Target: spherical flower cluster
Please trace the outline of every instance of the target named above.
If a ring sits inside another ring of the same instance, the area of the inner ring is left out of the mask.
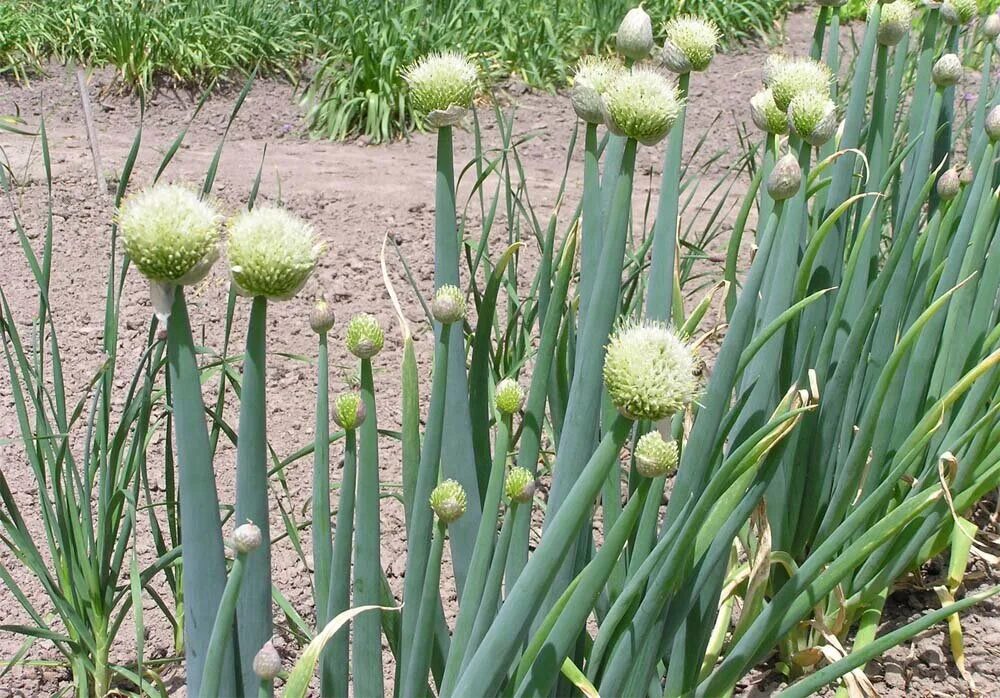
[[[913,12],[913,6],[910,0],[896,0],[882,5],[877,35],[877,39],[880,44],[887,46],[893,46],[899,43],[909,30]],[[874,6],[874,4],[870,6],[869,13]]]
[[[346,341],[348,350],[357,357],[361,359],[371,359],[379,353],[384,345],[384,333],[377,318],[369,314],[362,313],[352,317],[347,326]]]
[[[536,488],[534,475],[528,469],[518,466],[510,469],[505,481],[505,493],[508,499],[517,503],[528,503],[532,501]]]
[[[465,513],[467,506],[467,498],[463,487],[456,480],[448,479],[439,484],[431,493],[429,502],[432,509],[441,522],[449,524],[457,520]]]
[[[140,272],[151,281],[179,285],[193,284],[203,279],[219,256],[220,226],[223,218],[210,203],[201,200],[193,191],[180,186],[158,184],[126,198],[118,212],[117,219],[124,247],[132,262]]]
[[[606,88],[603,101],[605,119],[609,129],[616,134],[634,139],[645,145],[655,145],[669,133],[681,110],[681,102],[676,89],[666,77],[651,68],[637,67],[614,78]]]
[[[252,667],[255,674],[258,678],[264,681],[271,681],[278,676],[282,667],[281,659],[272,642],[268,640],[255,656],[252,663]]]
[[[459,322],[465,318],[466,312],[466,305],[463,292],[456,285],[443,285],[436,292],[431,305],[432,316],[440,323],[448,325]]]
[[[808,91],[797,94],[792,100],[788,109],[788,121],[791,131],[811,145],[820,146],[827,142],[833,135],[837,128],[836,109],[834,104],[825,93],[813,91]]]
[[[503,415],[512,415],[519,411],[523,405],[525,397],[524,391],[516,381],[510,378],[507,378],[498,383],[495,390],[495,405],[497,410]]]
[[[996,143],[1000,138],[1000,106],[995,106],[987,113],[984,126],[988,137],[991,143]]]
[[[258,548],[262,542],[262,533],[259,527],[252,523],[248,522],[236,528],[233,534],[232,539],[233,546],[238,553],[249,553]]]
[[[773,81],[775,76],[782,65],[790,59],[784,54],[776,53],[778,54],[770,54],[765,60],[762,69],[761,75],[764,86],[770,85]]]
[[[574,109],[579,118],[588,123],[595,124],[600,124],[604,122],[604,115],[602,109],[602,95],[610,82],[624,70],[620,62],[609,57],[587,56],[579,61],[573,80],[573,86],[570,92],[570,98]]]
[[[795,156],[791,154],[786,154],[775,163],[766,183],[768,194],[776,201],[784,201],[795,195],[801,186],[802,174],[801,168]]]
[[[238,290],[244,295],[285,301],[298,293],[314,270],[324,246],[318,242],[311,225],[280,207],[260,206],[237,217],[230,226],[227,247],[231,276]]]
[[[680,16],[670,20],[665,27],[665,40],[661,55],[662,64],[674,73],[682,74],[706,70],[714,57],[719,43],[719,29],[713,21],[690,16]]]
[[[768,88],[756,93],[750,100],[750,107],[751,119],[760,130],[771,134],[782,135],[788,132],[788,119],[787,114],[779,109],[775,103],[772,91]]]
[[[832,76],[828,67],[823,64],[808,58],[776,58],[771,60],[765,69],[765,85],[771,89],[776,106],[782,111],[787,111],[792,99],[799,94],[811,91],[829,95]]]
[[[943,89],[954,85],[959,82],[963,74],[963,67],[960,59],[955,53],[948,53],[941,56],[934,65],[932,71],[932,78],[935,84],[938,88]]]
[[[633,61],[639,61],[648,57],[653,50],[654,42],[651,17],[639,6],[629,11],[621,22],[616,35],[616,48],[621,55]]]
[[[678,460],[678,448],[675,441],[666,441],[659,432],[654,430],[645,434],[638,440],[634,454],[636,471],[644,477],[651,478],[661,477],[668,474],[676,468]]]
[[[664,324],[646,322],[639,324],[626,324],[613,334],[609,342],[603,370],[604,381],[612,402],[623,415],[631,419],[657,421],[683,410],[696,397],[699,387],[696,374],[697,360],[692,348]]]
[[[346,392],[337,396],[334,402],[332,416],[335,423],[343,429],[350,431],[360,427],[366,417],[366,408],[364,402],[359,394],[355,392]]]
[[[940,13],[946,24],[954,26],[967,24],[978,14],[978,6],[976,0],[947,0],[940,6]]]
[[[954,168],[950,168],[941,174],[936,184],[936,189],[938,197],[944,201],[949,201],[955,198],[960,192],[962,183],[958,171]]]
[[[312,311],[310,315],[310,326],[315,333],[322,335],[326,334],[333,328],[335,321],[335,315],[332,307],[322,295],[315,303]]]
[[[457,52],[440,52],[423,57],[404,71],[403,76],[409,87],[410,95],[417,110],[424,114],[428,125],[436,128],[458,125],[466,115],[474,100],[479,82],[478,71],[467,57]]]

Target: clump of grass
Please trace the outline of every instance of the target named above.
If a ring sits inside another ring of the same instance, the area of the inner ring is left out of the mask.
[[[4,27],[0,57],[0,70],[16,70],[19,63],[12,59],[19,56],[24,66],[39,66],[49,57],[98,66],[114,66],[124,87],[142,93],[150,92],[160,80],[185,85],[206,85],[224,77],[237,79],[254,71],[293,77],[312,49],[307,8],[303,4],[263,0],[227,0],[221,3],[202,0],[143,1],[121,0],[76,0],[67,3],[50,0],[16,0],[0,8],[0,27]]]
[[[494,78],[512,76],[540,89],[552,89],[566,85],[581,52],[601,52],[611,39],[630,4],[621,0],[604,1],[584,0],[547,4],[518,0],[500,3],[493,0],[465,0],[449,3],[427,3],[413,0],[390,4],[367,0],[336,4],[322,15],[320,26],[321,63],[303,95],[310,127],[318,134],[335,139],[361,135],[376,142],[401,136],[421,125],[403,86],[400,71],[423,55],[442,47],[459,49],[475,57]],[[784,0],[738,3],[683,2],[660,0],[647,4],[647,11],[658,17],[669,17],[684,12],[695,12],[715,22],[728,44],[770,32],[790,5]],[[659,36],[663,27],[654,27]]]

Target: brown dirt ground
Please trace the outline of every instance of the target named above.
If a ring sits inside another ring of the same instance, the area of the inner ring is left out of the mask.
[[[353,364],[341,343],[343,320],[360,311],[374,312],[388,329],[386,349],[378,358],[379,426],[392,429],[399,425],[400,332],[378,269],[379,248],[386,233],[398,242],[424,294],[432,288],[433,177],[434,139],[427,133],[380,147],[312,140],[305,134],[293,87],[280,81],[258,80],[229,132],[214,192],[230,212],[243,206],[266,147],[260,198],[278,200],[313,224],[330,246],[307,290],[291,301],[273,305],[269,318],[269,438],[281,456],[313,441],[314,371],[310,365],[278,354],[314,356],[316,343],[306,321],[313,297],[323,291],[334,304],[340,321],[331,336],[332,390],[345,387]],[[55,258],[51,295],[64,351],[69,395],[76,400],[101,361],[103,291],[108,257],[111,199],[98,190],[74,79],[59,67],[26,87],[0,82],[0,114],[16,108],[33,125],[44,111],[53,155],[55,234]],[[698,159],[722,149],[738,154],[737,123],[747,122],[745,105],[758,83],[758,67],[769,48],[757,45],[718,57],[709,73],[693,79],[688,120],[688,148],[708,129],[708,146]],[[507,107],[517,106],[517,133],[535,136],[519,148],[534,204],[545,221],[554,204],[575,119],[565,99],[509,86],[502,94]],[[968,692],[952,661],[940,626],[870,667],[870,673],[880,693],[887,696],[959,696]],[[111,91],[111,74],[99,70],[88,78],[105,172],[114,177],[122,167],[139,121],[139,103]],[[148,102],[133,185],[148,184],[164,152],[194,111],[198,95],[163,89]],[[181,149],[164,175],[170,181],[200,183],[223,133],[237,92],[232,89],[215,92],[195,119]],[[999,695],[1000,602],[990,602],[964,616],[969,666],[982,695]],[[22,328],[29,326],[36,306],[36,292],[14,233],[8,202],[0,202],[0,280]],[[19,445],[9,378],[0,374],[0,445],[0,464],[21,507],[36,516],[37,487]],[[45,194],[37,143],[0,132],[0,144],[24,186],[15,204],[36,240],[42,229]],[[146,287],[133,272],[124,288],[119,349],[124,367],[134,367],[142,348],[151,310]],[[218,268],[191,296],[192,322],[208,347],[221,347],[226,287]],[[309,575],[286,539],[274,547],[274,579],[303,617],[312,615]],[[382,505],[382,555],[393,590],[400,591],[405,558],[402,507],[388,497]],[[0,696],[51,694],[67,686],[68,674],[56,668],[17,669],[2,680]],[[390,258],[390,276],[416,334],[422,380],[429,378],[427,324],[398,262]],[[305,458],[287,470],[289,494],[281,499],[301,520],[308,511],[312,462]],[[936,605],[933,594],[904,593],[893,597],[886,614],[887,626],[899,624]],[[151,604],[146,609],[147,657],[165,657],[172,652],[170,629]],[[641,149],[635,200],[642,201],[658,185],[661,149]],[[232,501],[234,450],[223,446],[217,464],[221,500]],[[811,31],[811,17],[796,13],[787,24],[789,51],[803,51]],[[393,443],[383,444],[380,473],[384,483],[400,483],[399,453]],[[0,557],[34,601],[43,603],[41,593],[5,548]],[[0,623],[18,623],[26,618],[8,590],[0,587]],[[746,685],[745,695],[768,695],[777,688],[772,676],[764,671]],[[456,145],[457,168],[473,157],[471,134],[459,134]],[[249,304],[239,302],[233,347],[241,347]],[[0,633],[0,657],[10,657],[21,642],[9,633]],[[114,659],[128,662],[132,635],[124,628]],[[498,143],[498,128],[489,114],[483,119],[486,142]],[[165,674],[175,696],[184,695],[181,678],[175,669]],[[141,530],[137,551],[148,560],[153,549]],[[570,170],[569,192],[580,191],[579,166]],[[273,505],[272,531],[283,531],[279,512]],[[290,661],[295,646],[279,640],[279,648]],[[724,157],[709,170],[717,176],[731,159]],[[474,211],[467,221],[472,232],[480,222]],[[522,264],[532,266],[530,244]],[[459,189],[469,191],[468,176]],[[234,404],[225,413],[234,420]]]

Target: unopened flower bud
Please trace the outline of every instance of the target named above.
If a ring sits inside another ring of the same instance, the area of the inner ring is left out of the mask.
[[[1000,36],[1000,16],[995,12],[990,14],[983,20],[982,31],[987,38],[992,40]]]
[[[268,640],[255,656],[253,660],[252,667],[254,672],[258,678],[264,681],[271,681],[278,676],[282,667],[281,659],[271,640]]]
[[[238,553],[249,553],[258,548],[262,542],[262,533],[259,527],[249,522],[236,528],[233,533],[232,540],[233,546]]]
[[[312,311],[310,315],[310,326],[314,332],[321,335],[326,334],[331,330],[335,322],[335,315],[332,307],[327,301],[325,297],[321,296],[315,303]]]
[[[796,95],[792,100],[788,109],[788,120],[791,130],[810,145],[820,146],[827,142],[833,135],[837,127],[836,108],[833,102],[822,92],[808,91]]]
[[[230,225],[227,248],[231,277],[239,292],[244,295],[286,301],[297,294],[313,271],[324,246],[317,241],[312,227],[303,220],[283,209],[269,206],[259,206],[238,216]]]
[[[884,46],[894,46],[899,43],[909,30],[912,19],[913,9],[910,0],[896,0],[882,5],[880,19],[877,34],[877,41]]]
[[[364,401],[357,392],[346,392],[337,396],[334,402],[332,416],[335,423],[343,429],[350,431],[360,427],[366,417],[366,409]]]
[[[634,454],[636,470],[642,477],[653,478],[665,476],[676,468],[678,460],[678,449],[675,441],[665,441],[660,433],[654,430],[645,434],[638,440]]]
[[[758,128],[766,133],[780,135],[787,133],[788,129],[788,118],[786,113],[777,108],[770,88],[758,92],[750,99],[750,112],[752,121]]]
[[[651,18],[640,6],[629,11],[621,22],[616,35],[616,48],[621,55],[634,61],[639,61],[648,57],[653,50],[654,42]]]
[[[932,77],[936,86],[941,89],[955,85],[961,78],[963,74],[963,67],[961,61],[957,55],[953,53],[948,53],[941,56],[934,65],[932,71]]]
[[[435,128],[454,126],[461,123],[472,105],[479,82],[478,71],[467,57],[457,52],[432,53],[420,59],[405,70],[402,75],[408,85],[411,98],[416,109],[424,115],[427,124]]]
[[[536,488],[536,483],[534,475],[527,469],[519,466],[511,469],[506,478],[505,483],[505,494],[511,501],[519,503],[528,503],[532,501]]]
[[[692,348],[664,324],[645,322],[640,324],[625,324],[613,334],[608,345],[603,370],[604,381],[612,402],[621,414],[631,419],[657,421],[683,410],[695,399],[699,388],[696,374],[697,360]]]
[[[467,498],[463,487],[456,480],[448,479],[439,484],[432,492],[430,498],[430,505],[436,516],[445,524],[449,524],[455,521],[465,513],[467,505]]]
[[[972,183],[974,179],[974,171],[970,165],[966,164],[959,172],[959,178],[962,185],[966,186]]]
[[[645,145],[655,145],[669,133],[681,110],[681,104],[676,88],[660,73],[650,68],[638,67],[615,77],[608,86],[604,94],[603,108],[607,125],[612,132],[635,140]]]
[[[432,316],[440,323],[448,325],[459,322],[465,318],[466,312],[466,305],[462,291],[455,285],[444,285],[437,290],[431,305]]]
[[[961,189],[961,183],[959,173],[953,168],[948,168],[939,178],[936,185],[936,190],[940,199],[947,201],[954,199],[959,193]]]
[[[977,0],[945,0],[940,7],[940,14],[945,23],[952,26],[963,25],[967,24],[975,17],[978,12]]]
[[[776,106],[782,111],[786,111],[794,97],[805,92],[817,92],[829,96],[832,77],[829,68],[825,65],[809,58],[799,58],[797,59],[781,59],[770,62],[765,72],[766,85],[771,88]]]
[[[579,118],[590,124],[600,124],[604,122],[604,115],[602,109],[602,95],[612,79],[623,71],[623,66],[616,60],[609,57],[587,56],[579,61],[573,80],[573,86],[570,92],[570,98],[574,109]]]
[[[987,114],[985,120],[985,130],[991,143],[996,143],[1000,138],[1000,106],[994,106]]]
[[[703,71],[707,69],[716,52],[719,40],[719,30],[714,22],[691,16],[680,16],[668,21],[665,30],[666,37],[660,57],[661,63],[669,70],[678,74]]]
[[[523,405],[525,397],[524,391],[521,387],[515,380],[509,378],[503,380],[497,384],[495,391],[495,405],[498,411],[504,415],[512,415],[519,411]]]
[[[371,359],[380,352],[384,344],[384,334],[377,318],[369,314],[364,313],[353,316],[347,325],[346,342],[348,350],[357,357],[363,359]]]
[[[795,195],[801,186],[802,174],[801,168],[795,156],[789,153],[776,162],[767,180],[767,192],[776,201],[784,201]]]

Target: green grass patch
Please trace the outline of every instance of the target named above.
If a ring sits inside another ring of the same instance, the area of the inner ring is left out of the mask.
[[[122,87],[144,95],[161,83],[203,86],[221,78],[239,79],[252,71],[297,78],[304,72],[312,74],[302,93],[310,126],[317,135],[337,139],[361,136],[380,142],[403,135],[417,126],[399,71],[421,55],[437,49],[458,48],[475,56],[491,80],[512,75],[536,88],[553,89],[565,84],[579,55],[602,50],[635,0],[566,0],[542,3],[535,0],[54,0],[14,0],[0,4],[0,72],[22,81],[40,73],[49,59],[116,68]],[[768,32],[787,10],[791,0],[745,0],[721,3],[704,0],[653,0],[644,4],[659,29],[668,18],[683,12],[714,18],[730,43]],[[315,71],[302,71],[308,61],[315,61]]]

